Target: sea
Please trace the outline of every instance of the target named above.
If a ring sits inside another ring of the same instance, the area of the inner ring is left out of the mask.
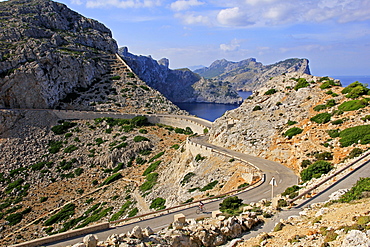
[[[203,103],[174,103],[182,109],[187,111],[191,114],[210,121],[212,122],[223,115],[226,111],[235,109],[240,106],[237,104],[225,104]],[[357,81],[364,84],[370,85],[370,76],[329,76],[329,77],[340,80],[343,87],[345,87],[354,82]],[[247,91],[238,91],[238,95],[244,99],[248,98],[253,92]]]

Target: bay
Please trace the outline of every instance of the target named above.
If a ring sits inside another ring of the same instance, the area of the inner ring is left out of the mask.
[[[192,115],[194,115],[212,122],[223,115],[226,111],[235,109],[236,108],[240,106],[237,104],[226,104],[204,103],[183,103],[177,102],[179,103],[175,103],[179,108],[187,111]],[[250,96],[253,92],[244,92],[240,91],[239,94],[243,99],[245,99]]]

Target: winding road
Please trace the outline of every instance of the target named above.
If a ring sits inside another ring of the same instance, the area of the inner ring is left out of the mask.
[[[199,136],[191,139],[191,141],[200,145],[208,147],[215,151],[238,158],[252,164],[256,167],[261,170],[264,175],[264,181],[258,186],[238,194],[239,198],[243,199],[244,203],[256,202],[262,199],[271,199],[271,186],[269,182],[273,176],[276,180],[278,186],[274,188],[274,194],[280,194],[288,187],[297,184],[298,178],[290,169],[276,162],[271,161],[241,153],[209,143],[206,136]],[[175,214],[182,213],[188,218],[196,218],[200,216],[195,213],[197,206],[193,206],[185,209],[179,209],[162,215],[121,226],[114,227],[108,230],[95,232],[100,240],[106,239],[109,235],[124,233],[131,230],[134,226],[138,225],[144,228],[149,226],[156,231],[168,226],[173,220]],[[60,118],[69,119],[88,119],[100,117],[129,118],[136,116],[134,115],[111,113],[87,112],[54,111]],[[157,121],[159,120],[152,117],[159,118],[163,117],[180,119],[183,121],[191,121],[201,125],[204,128],[210,128],[213,124],[206,120],[200,118],[189,116],[167,115],[148,115],[148,118]],[[46,246],[61,246],[72,245],[82,241],[83,236],[80,236],[56,242],[43,245]],[[217,200],[206,203],[207,212],[203,213],[206,215],[219,209],[220,200]]]
[[[238,196],[243,199],[244,203],[256,202],[262,199],[271,199],[271,187],[270,182],[273,176],[278,184],[274,189],[274,195],[282,193],[288,187],[298,183],[298,178],[290,169],[278,163],[260,158],[241,153],[209,143],[206,136],[198,136],[191,139],[192,142],[211,149],[215,152],[219,152],[242,160],[252,164],[256,167],[261,170],[264,175],[264,180],[258,186],[239,193]],[[284,211],[275,216],[271,221],[266,223],[262,228],[252,231],[243,237],[248,238],[257,234],[261,231],[269,231],[280,218],[286,218],[295,214],[305,206],[318,201],[325,201],[330,193],[341,188],[348,188],[352,186],[359,177],[370,176],[370,169],[367,168],[369,162],[366,162],[364,165],[336,183],[329,188],[308,201],[288,211]],[[196,218],[200,216],[195,213],[196,206],[183,209],[178,209],[165,212],[161,215],[146,219],[133,223],[126,224],[122,226],[113,227],[105,231],[93,232],[98,236],[99,240],[105,240],[109,235],[124,233],[131,230],[135,226],[139,225],[143,228],[150,226],[153,230],[157,231],[168,226],[173,220],[175,214],[182,213],[188,218]],[[99,117],[131,118],[137,115],[113,113],[89,112],[63,111],[47,110],[55,113],[59,118],[70,119],[91,119]],[[210,128],[213,124],[206,120],[190,116],[166,115],[147,115],[151,120],[160,122],[160,118],[172,118],[183,121],[191,121],[202,126],[202,128]],[[43,246],[65,246],[74,244],[82,241],[83,236],[79,236],[73,238],[65,239],[61,241],[47,244],[43,244]],[[211,212],[219,209],[220,199],[206,203],[206,215],[211,214]]]

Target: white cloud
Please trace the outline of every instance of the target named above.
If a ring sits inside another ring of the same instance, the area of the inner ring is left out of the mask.
[[[314,22],[318,23],[329,20],[343,23],[370,20],[370,1],[366,0],[298,0],[300,1],[292,0],[237,0],[232,2],[232,6],[228,5],[218,12],[217,21],[224,26],[233,26],[237,27],[254,25],[263,26],[303,23],[310,23]]]
[[[250,21],[248,19],[247,13],[243,12],[239,7],[232,7],[234,8],[229,8],[221,10],[218,14],[217,17],[218,22],[222,25],[227,26],[239,26],[250,25],[254,23]]]
[[[171,3],[170,8],[175,11],[179,11],[186,10],[194,6],[204,5],[204,2],[200,2],[197,0],[178,0],[178,1]]]
[[[241,40],[234,39],[228,44],[222,44],[220,45],[220,49],[225,52],[237,51],[240,47]]]
[[[210,25],[210,20],[208,16],[199,15],[193,14],[195,13],[191,13],[181,14],[177,13],[176,15],[175,13],[175,17],[181,19],[183,23],[188,25],[199,24]]]
[[[87,0],[86,3],[86,7],[91,8],[109,7],[124,8],[148,8],[158,6],[162,5],[161,4],[161,0],[111,0],[107,0],[103,1],[99,0]],[[81,0],[76,0],[79,1]]]

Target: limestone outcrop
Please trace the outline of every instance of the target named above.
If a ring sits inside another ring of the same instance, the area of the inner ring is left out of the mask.
[[[47,0],[12,0],[1,3],[1,30],[0,37],[1,41],[0,56],[0,107],[34,108],[48,108],[53,107],[62,99],[76,88],[86,88],[109,71],[108,64],[101,59],[107,54],[111,54],[117,52],[117,45],[113,38],[110,30],[97,21],[84,17],[69,9],[65,5]]]
[[[174,222],[167,228],[155,233],[148,227],[144,229],[136,225],[129,233],[116,234],[109,236],[105,241],[99,242],[99,246],[146,246],[150,243],[150,246],[161,246],[184,247],[193,246],[191,247],[210,246],[220,246],[237,237],[262,222],[255,214],[250,213],[241,216],[226,218],[224,216],[220,216],[217,218],[207,218],[203,220],[197,221],[193,219],[186,220],[184,223],[177,221]],[[77,244],[72,246],[79,246]]]
[[[138,76],[142,80],[146,82],[151,87],[161,92],[166,97],[173,102],[198,102],[221,103],[232,104],[241,103],[241,99],[235,90],[231,88],[230,83],[216,80],[211,80],[205,79],[194,73],[188,69],[179,69],[173,70],[169,68],[169,59],[163,58],[157,61],[150,56],[140,56],[129,53],[127,46],[119,49],[119,53],[122,57]]]
[[[343,106],[339,106],[351,100],[342,93],[343,87],[340,86],[340,81],[325,77],[319,77],[298,73],[291,73],[272,78],[263,87],[254,91],[252,96],[245,100],[239,108],[227,112],[221,117],[215,121],[210,132],[210,141],[217,145],[221,145],[238,151],[276,161],[288,166],[298,172],[305,167],[300,165],[304,160],[314,163],[317,159],[316,154],[321,153],[331,154],[329,162],[337,164],[343,161],[354,148],[366,149],[367,145],[356,144],[346,147],[342,146],[339,138],[330,136],[329,131],[337,129],[339,131],[356,126],[364,125],[365,118],[368,113],[367,109],[341,111]],[[311,118],[318,116],[326,116],[330,118],[324,122],[316,122]],[[293,136],[287,135],[288,130],[297,131]]]
[[[239,91],[250,91],[258,89],[261,87],[272,77],[278,76],[284,73],[291,73],[296,72],[301,73],[310,74],[309,61],[305,59],[292,58],[269,65],[264,65],[256,60],[254,57],[237,62],[232,62],[225,59],[217,60],[208,67],[195,70],[194,72],[206,78],[222,81],[229,81],[233,88]]]

